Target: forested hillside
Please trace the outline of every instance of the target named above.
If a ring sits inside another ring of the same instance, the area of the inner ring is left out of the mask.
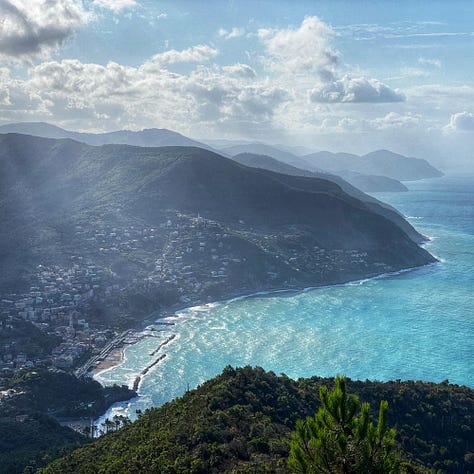
[[[238,369],[227,367],[221,375],[160,408],[147,411],[133,424],[81,448],[53,463],[41,472],[45,474],[59,473],[126,472],[157,473],[288,472],[286,461],[288,455],[290,434],[298,420],[314,414],[320,406],[319,387],[325,385],[332,389],[335,380],[316,377],[294,381],[283,375],[279,377],[260,368],[247,367]],[[389,401],[388,423],[397,429],[396,440],[405,457],[413,463],[442,472],[465,473],[474,471],[474,431],[471,424],[474,414],[474,390],[444,382],[440,384],[416,382],[362,382],[348,380],[347,392],[357,394],[362,402],[369,402],[372,409],[377,410],[381,400]]]

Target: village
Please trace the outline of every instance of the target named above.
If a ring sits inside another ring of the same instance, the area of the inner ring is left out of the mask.
[[[296,286],[306,281],[324,282],[333,271],[348,271],[352,268],[368,267],[367,253],[354,250],[326,250],[305,242],[295,229],[287,229],[294,235],[293,239],[287,237],[283,248],[281,236],[262,233],[248,228],[242,220],[229,226],[199,216],[168,212],[157,227],[148,227],[137,224],[124,226],[90,225],[75,226],[74,239],[80,252],[76,255],[69,255],[69,265],[39,264],[27,292],[0,294],[0,371],[14,371],[24,367],[50,366],[67,370],[77,369],[88,360],[99,361],[107,352],[103,348],[114,347],[113,341],[119,342],[124,328],[105,324],[97,314],[97,309],[114,306],[122,293],[135,291],[168,296],[162,305],[159,299],[157,306],[175,308],[208,302],[226,296],[254,292],[256,286],[275,289]],[[134,263],[139,261],[144,270],[122,274],[115,264],[117,260]],[[248,278],[250,267],[259,267],[259,281],[253,281]],[[382,264],[371,263],[378,273],[391,270]]]

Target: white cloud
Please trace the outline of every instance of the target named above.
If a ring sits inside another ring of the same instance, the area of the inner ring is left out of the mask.
[[[474,87],[430,85],[407,88],[402,92],[376,79],[352,72],[333,45],[334,31],[315,17],[305,19],[299,26],[280,30],[261,30],[253,38],[264,45],[263,53],[257,50],[242,63],[218,64],[219,45],[200,44],[180,50],[168,50],[155,55],[132,67],[116,62],[101,64],[82,62],[76,59],[50,60],[21,69],[0,68],[0,121],[52,121],[66,128],[88,130],[138,129],[154,127],[170,128],[191,136],[231,138],[236,137],[277,142],[289,139],[322,148],[359,152],[367,152],[376,147],[394,147],[401,152],[417,154],[417,150],[424,150],[425,157],[437,156],[447,149],[446,157],[451,155],[451,144],[474,145],[474,133],[453,133],[474,129],[473,113],[463,112],[450,116],[453,111],[464,111],[467,104],[474,103]],[[420,58],[419,67],[432,73],[432,67],[438,67],[435,59]],[[412,77],[424,77],[413,69],[401,71]],[[437,139],[446,141],[450,146],[439,147]],[[42,54],[46,55],[55,48],[47,46]],[[186,67],[172,67],[184,63]]]
[[[229,31],[223,28],[219,29],[218,34],[221,38],[222,37],[227,40],[237,38],[245,35],[245,29],[236,27],[234,27]]]
[[[0,14],[2,18],[0,22],[0,58],[12,61],[29,61],[36,57],[46,57],[64,43],[81,25],[87,21],[88,15],[83,8],[82,1],[64,0],[0,0]]]
[[[129,67],[113,62],[102,65],[75,60],[47,61],[30,68],[27,80],[18,80],[16,88],[26,97],[36,97],[35,102],[30,104],[31,112],[36,114],[37,120],[46,120],[54,116],[57,123],[70,124],[74,122],[89,123],[99,119],[105,129],[129,128],[133,129],[157,126],[180,130],[184,133],[200,129],[217,133],[232,130],[239,130],[244,134],[267,133],[273,130],[275,115],[278,109],[288,98],[287,91],[267,79],[258,79],[254,70],[246,64],[238,64],[222,67],[214,65],[205,68],[203,63],[216,55],[218,51],[207,46],[200,45],[181,51],[173,50],[158,54],[138,67]],[[168,70],[167,65],[182,61],[199,63],[191,72],[178,74]],[[0,95],[0,119],[11,121],[13,117],[8,110],[9,94]]]
[[[470,131],[468,132],[474,131],[474,114],[464,111],[465,112],[456,113],[451,116],[448,128],[455,131]]]
[[[405,101],[405,97],[400,91],[392,89],[379,81],[375,79],[368,79],[363,77],[357,78],[352,78],[348,75],[344,75],[341,79],[331,82],[323,84],[314,88],[310,92],[310,100],[314,102],[333,103],[341,102],[344,103],[352,102],[357,103],[372,103],[395,102]]]
[[[331,41],[335,34],[333,30],[318,18],[313,16],[305,18],[299,28],[278,29],[258,29],[258,36],[264,43],[270,58],[268,63],[271,69],[278,71],[316,73],[324,80],[329,80],[333,79],[339,60],[337,51],[332,48]]]
[[[298,28],[279,29],[260,29],[257,34],[265,46],[269,57],[265,59],[266,64],[272,71],[292,76],[288,81],[288,87],[294,87],[297,82],[315,84],[309,92],[311,102],[334,103],[363,102],[396,102],[404,100],[404,95],[375,79],[362,77],[353,78],[348,74],[341,76],[341,72],[344,68],[337,50],[333,47],[332,43],[335,33],[333,29],[316,17],[306,17]]]
[[[109,9],[117,13],[118,12],[124,9],[131,8],[138,6],[137,0],[94,0],[92,4],[98,8]]]
[[[191,62],[200,63],[208,61],[218,55],[219,51],[206,45],[197,45],[180,51],[174,50],[169,50],[165,52],[154,55],[151,59],[144,63],[143,67],[151,69],[164,67],[168,64],[177,63],[184,63]]]
[[[231,66],[224,66],[223,69],[225,72],[236,77],[244,78],[248,79],[252,79],[257,77],[255,70],[248,65],[239,63]]]
[[[438,68],[442,68],[442,64],[441,60],[432,58],[428,58],[420,57],[418,60],[419,63],[423,65],[430,66]]]
[[[394,112],[390,112],[382,117],[378,117],[370,122],[370,127],[380,130],[386,130],[395,129],[410,128],[419,126],[423,121],[422,117],[418,114],[408,114],[404,115]]]

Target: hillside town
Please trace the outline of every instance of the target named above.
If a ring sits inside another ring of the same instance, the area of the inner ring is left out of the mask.
[[[7,293],[0,296],[0,370],[14,371],[23,367],[51,366],[68,370],[76,368],[92,357],[97,357],[121,335],[124,328],[101,320],[101,315],[109,309],[115,307],[122,294],[138,292],[157,296],[156,307],[147,308],[150,312],[208,302],[225,295],[251,293],[254,286],[248,276],[252,267],[259,267],[259,287],[277,288],[297,286],[306,281],[324,281],[334,272],[346,271],[350,273],[351,268],[369,268],[366,252],[337,249],[326,250],[310,244],[304,235],[295,228],[289,229],[284,242],[281,236],[250,229],[241,221],[229,226],[202,217],[168,212],[160,225],[155,228],[137,225],[119,226],[75,226],[74,237],[81,254],[69,256],[69,265],[38,265],[28,291],[21,293]],[[125,262],[141,261],[146,270],[139,272],[131,270],[132,264],[113,265],[117,260]],[[391,270],[385,265],[373,261],[370,265],[379,273]]]

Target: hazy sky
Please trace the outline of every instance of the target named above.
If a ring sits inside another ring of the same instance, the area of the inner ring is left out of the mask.
[[[119,129],[168,128],[195,138],[227,138],[311,146],[315,150],[325,149],[361,153],[383,148],[429,159],[443,168],[474,169],[474,5],[472,1],[315,1],[259,1],[63,0],[0,0],[0,122],[45,121],[77,131],[107,131]]]

